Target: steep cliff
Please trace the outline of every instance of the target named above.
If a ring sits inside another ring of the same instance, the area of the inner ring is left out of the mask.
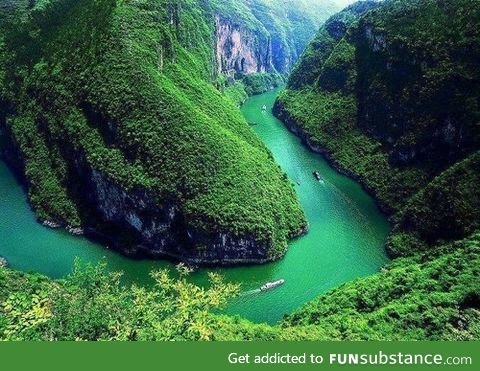
[[[290,0],[286,1],[274,0],[243,0],[233,3],[229,2],[213,1],[209,3],[215,16],[215,45],[216,53],[215,57],[216,65],[217,83],[223,91],[237,82],[242,82],[245,86],[246,93],[250,95],[263,92],[274,86],[284,83],[284,78],[289,72],[312,37],[327,17],[340,9],[340,4],[334,0],[320,1]]]
[[[109,241],[112,246],[128,254],[145,254],[152,257],[167,256],[203,264],[260,263],[280,258],[287,250],[287,240],[305,231],[306,222],[291,184],[272,159],[270,154],[248,126],[237,109],[220,95],[211,83],[215,70],[215,13],[210,6],[193,1],[164,1],[56,0],[47,1],[1,33],[0,53],[1,101],[1,128],[4,158],[24,177],[32,205],[40,218],[50,224],[83,228],[86,233]]]
[[[258,29],[254,32],[243,26],[217,15],[215,19],[215,36],[216,62],[217,72],[219,75],[224,74],[230,77],[235,77],[236,74],[245,74],[274,72],[274,67],[272,61],[272,49],[271,40],[268,34]]]
[[[467,0],[459,1],[399,1],[391,0],[383,2],[359,2],[329,20],[306,51],[291,77],[288,87],[276,103],[276,112],[315,149],[326,153],[334,163],[362,181],[377,196],[383,207],[393,215],[392,219],[396,226],[389,242],[391,254],[410,254],[438,243],[468,236],[480,226],[480,219],[476,211],[480,205],[480,195],[476,188],[480,142],[480,76],[478,66],[480,55],[480,36],[477,25],[480,20],[479,2]]]

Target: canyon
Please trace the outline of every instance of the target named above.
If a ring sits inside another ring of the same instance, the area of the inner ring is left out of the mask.
[[[240,115],[218,92],[211,79],[226,79],[226,86],[257,76],[286,74],[322,19],[312,13],[322,7],[323,18],[336,9],[331,1],[299,10],[290,5],[286,14],[278,11],[277,4],[268,4],[260,0],[198,3],[162,1],[121,6],[112,0],[77,5],[70,1],[19,1],[7,3],[7,11],[23,20],[14,34],[5,34],[2,46],[2,74],[8,80],[1,95],[2,116],[0,122],[3,156],[28,188],[31,202],[42,224],[62,227],[101,241],[128,256],[177,259],[190,264],[225,265],[268,262],[282,258],[286,253],[288,240],[306,232],[307,224],[291,185]],[[98,37],[87,40],[82,36],[90,26],[74,19],[98,19],[93,31]],[[303,38],[288,38],[299,21],[304,23]],[[261,89],[267,90],[276,84],[267,79]],[[267,22],[281,13],[285,22]],[[38,35],[28,34],[31,27],[43,29]],[[25,69],[9,67],[15,64],[25,65]],[[45,79],[51,82],[32,88]],[[153,38],[142,37],[148,31]],[[21,96],[29,95],[28,103]],[[14,79],[24,83],[13,84]]]
[[[178,1],[52,0],[7,0],[0,9],[12,12],[0,22],[0,136],[2,155],[23,185],[23,189],[1,164],[0,221],[4,239],[0,253],[13,269],[0,267],[0,338],[11,340],[472,340],[479,339],[479,259],[480,197],[479,110],[480,4],[473,0],[394,0],[358,2],[331,16],[310,39],[337,1],[313,3],[307,0]],[[234,268],[210,267],[215,273],[200,267],[191,276],[184,265],[173,273],[167,257],[194,265],[240,265]],[[106,250],[83,238],[45,228],[36,221],[104,239]],[[287,282],[278,290],[258,295],[256,290],[264,283],[282,278]],[[127,259],[111,250],[117,250],[131,258],[159,258],[163,260]],[[73,263],[77,255],[96,265]],[[117,268],[126,272],[127,279],[108,271]],[[232,282],[248,282],[243,293]],[[285,90],[271,89],[288,78]],[[20,272],[38,271],[51,277]],[[221,273],[227,274],[228,282],[222,284]],[[391,220],[377,210],[377,203]],[[225,313],[218,313],[230,301]]]

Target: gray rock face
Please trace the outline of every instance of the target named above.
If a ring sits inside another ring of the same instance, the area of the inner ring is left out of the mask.
[[[239,236],[223,232],[201,233],[192,229],[186,224],[180,209],[173,201],[169,203],[160,203],[151,191],[143,189],[126,190],[113,180],[100,171],[90,168],[82,155],[74,157],[73,166],[76,175],[81,182],[78,186],[82,191],[83,200],[79,200],[95,217],[90,220],[83,220],[82,228],[71,228],[63,221],[48,221],[43,224],[51,228],[66,228],[70,233],[78,235],[82,234],[99,240],[126,255],[134,257],[167,258],[198,265],[220,265],[261,264],[281,258],[282,254],[272,256],[269,244],[249,236]],[[0,122],[0,138],[3,144],[0,154],[29,187],[25,173],[23,156],[7,127]]]
[[[387,43],[385,35],[377,31],[374,27],[370,25],[366,25],[364,29],[365,34],[365,38],[368,42],[370,47],[373,52],[376,52],[384,50],[387,48]]]
[[[180,210],[174,202],[167,204],[160,204],[153,193],[147,190],[137,189],[128,191],[124,189],[104,174],[96,170],[90,170],[86,186],[90,203],[95,206],[105,230],[99,230],[98,226],[86,228],[87,234],[100,234],[115,248],[128,255],[158,258],[169,257],[173,259],[195,264],[208,265],[260,264],[279,258],[269,256],[270,245],[251,237],[242,237],[220,232],[207,235],[192,230],[186,224]]]
[[[126,191],[118,184],[98,170],[88,170],[87,182],[88,195],[90,204],[95,206],[101,220],[109,229],[116,230],[119,238],[109,237],[112,243],[127,253],[134,254],[142,250],[149,255],[158,255],[167,251],[169,247],[175,246],[177,238],[172,232],[178,210],[172,205],[160,207],[156,201],[154,195],[148,191],[139,189],[130,191]],[[123,246],[120,240],[128,238],[129,235],[132,240],[132,246]]]
[[[232,77],[237,73],[247,74],[274,71],[272,60],[272,44],[270,38],[255,34],[243,27],[229,20],[216,15],[215,22],[215,37],[216,65],[218,74],[224,74]]]

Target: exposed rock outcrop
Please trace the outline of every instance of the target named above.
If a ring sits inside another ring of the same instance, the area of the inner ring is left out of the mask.
[[[274,68],[272,64],[272,45],[269,37],[259,33],[255,34],[243,26],[217,15],[215,18],[215,39],[216,61],[217,73],[227,75],[233,77],[236,73],[247,74],[256,73],[273,72]]]
[[[226,233],[212,233],[208,235],[196,232],[186,225],[179,206],[174,203],[164,203],[161,207],[153,193],[143,189],[125,190],[107,176],[96,170],[88,170],[86,187],[91,203],[96,206],[102,227],[100,232],[99,226],[88,226],[86,230],[88,234],[106,239],[110,245],[128,255],[137,256],[141,255],[156,258],[168,257],[190,263],[210,265],[227,265],[245,263],[263,263],[276,259],[268,254],[270,246],[252,237],[241,237]]]
[[[284,75],[288,74],[321,24],[336,10],[340,10],[340,4],[330,0],[318,0],[307,2],[300,2],[292,0],[273,0],[267,2],[263,0],[238,0],[236,6],[231,8],[227,5],[214,7],[214,18],[216,34],[215,41],[217,72],[231,77],[237,74],[268,73],[275,72]]]

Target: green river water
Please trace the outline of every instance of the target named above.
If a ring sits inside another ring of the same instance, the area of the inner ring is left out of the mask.
[[[390,227],[386,219],[377,208],[373,199],[369,197],[359,184],[335,171],[320,155],[312,153],[270,113],[278,90],[250,98],[241,109],[248,122],[258,123],[253,128],[273,154],[276,160],[294,183],[300,200],[309,220],[310,230],[308,235],[291,242],[289,251],[283,261],[261,266],[216,269],[229,281],[242,283],[242,295],[233,301],[225,311],[231,314],[238,314],[253,321],[273,323],[315,297],[343,283],[378,271],[388,260],[383,246]],[[125,282],[134,282],[147,285],[151,283],[149,272],[154,268],[172,267],[170,263],[161,261],[131,260],[83,238],[71,236],[67,232],[45,228],[38,223],[28,205],[25,192],[4,164],[0,161],[0,255],[7,259],[11,268],[19,270],[39,272],[54,278],[61,278],[69,273],[77,257],[83,261],[95,263],[106,257],[108,269],[124,272]],[[287,281],[284,286],[262,294],[257,290],[263,283],[283,278]],[[206,283],[207,270],[201,270],[192,275],[191,279],[201,285]],[[315,180],[311,173],[317,169],[325,180],[323,184]],[[264,104],[268,107],[266,112],[261,111]]]

